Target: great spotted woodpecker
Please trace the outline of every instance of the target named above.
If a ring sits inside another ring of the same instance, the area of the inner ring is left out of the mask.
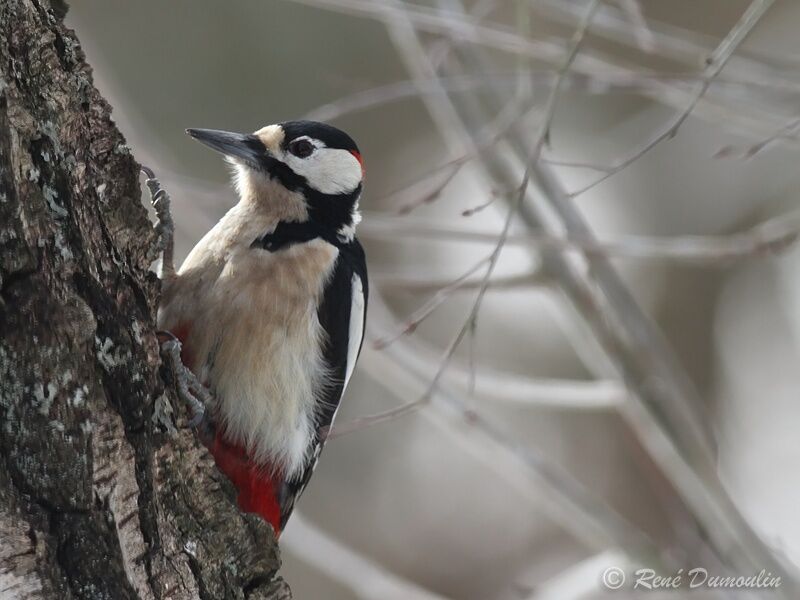
[[[355,236],[364,169],[358,147],[346,133],[326,124],[307,121],[292,121],[264,127],[251,135],[204,129],[188,129],[189,136],[223,154],[234,168],[234,181],[240,200],[196,245],[177,272],[162,264],[162,299],[158,315],[159,327],[174,334],[182,344],[181,361],[209,392],[212,400],[206,415],[205,440],[218,466],[237,488],[240,509],[262,515],[279,535],[312,474],[360,352],[365,322],[368,290],[364,251]],[[165,219],[161,233],[171,234],[163,191],[155,194],[157,213]],[[149,169],[151,192],[160,189]],[[163,259],[171,260],[171,239]]]

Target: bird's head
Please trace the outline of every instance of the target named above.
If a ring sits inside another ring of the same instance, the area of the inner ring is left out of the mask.
[[[235,181],[241,196],[268,205],[285,221],[313,223],[316,227],[333,232],[345,242],[353,238],[355,226],[359,220],[358,205],[364,173],[363,164],[358,148],[350,136],[333,126],[314,121],[289,121],[267,126],[249,135],[209,129],[187,129],[190,136],[226,156],[235,168]]]

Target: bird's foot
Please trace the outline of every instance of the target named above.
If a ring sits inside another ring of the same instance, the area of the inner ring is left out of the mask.
[[[158,223],[154,226],[159,237],[159,244],[162,260],[160,278],[171,278],[175,275],[174,260],[174,236],[175,228],[171,213],[170,196],[162,187],[153,170],[141,164],[140,168],[146,177],[146,184],[149,190],[151,203],[155,210]]]
[[[213,439],[213,425],[209,416],[214,400],[211,393],[194,374],[183,363],[181,357],[181,341],[170,332],[158,332],[160,339],[165,338],[161,343],[161,351],[162,357],[168,364],[177,386],[178,395],[188,407],[190,414],[188,426],[197,430],[202,440]]]

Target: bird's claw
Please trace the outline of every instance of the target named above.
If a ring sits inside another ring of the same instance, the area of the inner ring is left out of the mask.
[[[199,429],[202,424],[206,418],[206,412],[204,407],[195,414],[188,420],[187,424],[189,428],[195,429]]]
[[[206,433],[212,427],[208,415],[209,410],[213,403],[213,398],[210,392],[184,364],[181,359],[181,342],[170,332],[159,331],[158,335],[161,343],[161,351],[169,366],[177,386],[178,395],[185,403],[189,409],[190,415],[188,422],[189,427],[196,429],[202,433]],[[168,338],[162,342],[162,338]]]
[[[159,240],[159,249],[162,255],[161,274],[162,279],[173,277],[175,273],[173,257],[174,257],[174,236],[175,228],[171,213],[171,203],[169,194],[162,187],[153,170],[146,166],[140,165],[140,171],[146,175],[146,182],[150,195],[151,204],[155,211],[158,222],[155,227]]]

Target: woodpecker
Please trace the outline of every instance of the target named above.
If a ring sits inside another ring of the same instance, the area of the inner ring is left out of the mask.
[[[236,486],[241,510],[260,514],[280,534],[314,469],[361,350],[366,313],[368,288],[364,250],[355,236],[364,171],[359,149],[348,134],[327,124],[308,121],[291,121],[267,126],[249,135],[208,129],[187,129],[189,136],[224,155],[231,165],[239,202],[198,242],[177,271],[162,264],[162,298],[158,314],[159,328],[170,332],[182,342],[181,361],[210,393],[204,440],[220,469]],[[166,245],[164,260],[171,259],[171,238]],[[156,204],[160,218],[166,210],[163,204]]]

